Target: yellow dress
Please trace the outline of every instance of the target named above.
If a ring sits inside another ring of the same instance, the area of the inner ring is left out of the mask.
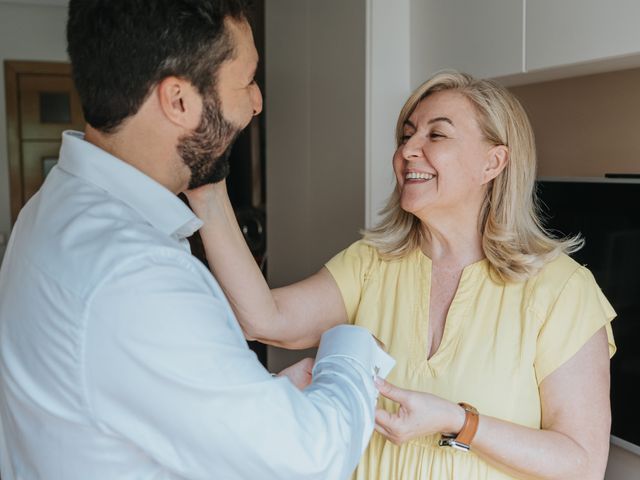
[[[609,340],[610,356],[616,351],[610,325],[615,313],[588,270],[564,255],[549,263],[535,276],[525,282],[505,284],[495,283],[489,275],[489,265],[486,258],[465,268],[448,313],[441,343],[434,355],[427,361],[427,335],[430,291],[431,261],[419,249],[401,259],[390,261],[381,260],[376,250],[360,241],[337,255],[326,264],[341,291],[350,322],[367,328],[384,342],[397,363],[387,380],[401,387],[431,393],[456,402],[468,402],[484,414],[534,428],[540,428],[541,415],[538,385],[543,379],[577,352],[596,331],[605,325]],[[360,480],[430,479],[435,480],[501,480],[514,478],[489,465],[472,452],[467,453],[436,445],[440,435],[420,437],[397,447],[375,432],[352,478]],[[394,412],[393,402],[381,398],[381,407]]]

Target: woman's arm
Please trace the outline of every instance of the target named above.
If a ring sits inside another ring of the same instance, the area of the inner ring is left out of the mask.
[[[317,345],[322,333],[333,326],[347,322],[347,315],[338,286],[329,272],[324,268],[317,273],[306,279],[286,287],[270,290],[246,243],[237,223],[227,192],[225,181],[212,185],[208,185],[186,193],[195,214],[205,223],[200,231],[208,262],[213,273],[223,289],[247,337],[271,344],[288,348],[305,348]]]
[[[491,417],[480,415],[479,426],[472,443],[472,450],[488,462],[516,477],[524,479],[602,480],[608,459],[610,426],[611,420],[609,394],[609,352],[606,330],[602,328],[569,360],[541,382],[540,389],[542,416],[541,429],[532,429]],[[383,410],[376,412],[377,430],[395,443],[401,443],[414,437],[442,432],[459,432],[464,422],[464,410],[456,404],[430,394],[400,389],[384,381],[378,386],[382,394],[401,405],[397,414],[391,414]]]

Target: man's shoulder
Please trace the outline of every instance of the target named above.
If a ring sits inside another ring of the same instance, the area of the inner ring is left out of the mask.
[[[45,195],[35,198],[25,208],[15,226],[15,246],[13,254],[18,256],[18,261],[26,262],[43,274],[80,297],[84,297],[111,272],[130,262],[156,256],[182,258],[182,263],[191,256],[175,239],[157,230],[123,202],[98,189],[78,185],[78,190],[65,198],[55,199],[55,195]]]

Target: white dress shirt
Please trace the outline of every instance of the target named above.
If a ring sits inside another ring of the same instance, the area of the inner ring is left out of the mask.
[[[272,378],[252,353],[221,289],[205,266],[190,254],[187,238],[202,225],[199,219],[171,192],[128,164],[85,141],[79,132],[64,132],[59,164],[51,171],[39,192],[24,207],[12,233],[0,274],[0,403],[3,480],[62,479],[66,480],[187,479],[344,479],[352,473],[372,431],[376,392],[371,377],[385,357],[366,330],[344,326],[325,334],[316,363],[313,384],[301,392],[285,378]]]

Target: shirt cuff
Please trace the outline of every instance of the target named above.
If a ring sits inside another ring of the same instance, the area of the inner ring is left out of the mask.
[[[326,360],[337,357],[345,357],[356,362],[372,377],[377,376],[385,379],[395,364],[395,360],[380,347],[370,332],[362,327],[350,325],[339,325],[328,330],[322,335],[316,359],[314,368]]]

